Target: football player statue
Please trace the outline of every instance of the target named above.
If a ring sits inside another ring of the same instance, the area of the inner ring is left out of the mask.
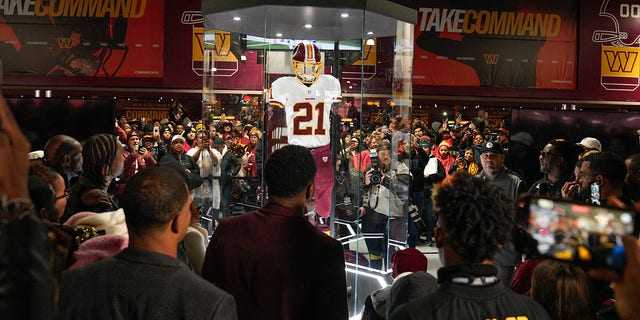
[[[330,118],[333,105],[341,101],[341,88],[340,83],[334,76],[322,74],[323,65],[318,47],[314,43],[300,42],[294,49],[291,62],[295,77],[280,77],[272,83],[270,105],[274,114],[283,108],[286,122],[286,132],[288,139],[288,144],[300,145],[310,149],[316,161],[318,169],[315,179],[315,212],[322,218],[320,223],[330,215],[334,173],[330,145]]]

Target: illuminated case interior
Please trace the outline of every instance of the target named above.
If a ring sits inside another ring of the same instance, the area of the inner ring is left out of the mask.
[[[396,128],[390,140],[391,168],[396,168],[401,162],[408,167],[408,159],[401,154],[409,149],[412,96],[412,74],[414,27],[417,17],[415,10],[383,0],[348,1],[213,1],[203,0],[202,13],[205,19],[203,67],[203,121],[207,127],[212,123],[229,122],[244,129],[244,123],[254,124],[260,131],[260,144],[263,151],[256,159],[256,168],[246,168],[245,177],[236,178],[240,185],[232,197],[234,215],[261,207],[267,197],[262,177],[261,166],[273,150],[287,143],[283,136],[312,148],[329,148],[330,156],[328,160],[333,168],[333,187],[322,198],[331,202],[329,208],[318,207],[319,215],[329,215],[327,219],[310,219],[326,232],[341,241],[345,248],[350,317],[357,318],[362,309],[366,296],[374,290],[391,283],[389,258],[393,251],[406,246],[408,199],[394,198],[399,212],[385,214],[393,217],[387,224],[396,226],[381,233],[363,233],[359,207],[363,204],[362,183],[364,175],[344,152],[351,141],[344,143],[344,132],[351,131],[363,146],[371,123],[381,122]],[[310,86],[297,85],[291,62],[294,50],[300,42],[319,48],[322,66],[318,71],[323,75]],[[304,95],[331,85],[334,93],[337,89],[340,99],[326,93],[324,103],[319,100],[304,104],[290,104],[295,86]],[[383,239],[383,234],[391,235],[384,243],[383,259],[379,268],[370,267],[366,239]],[[298,110],[288,125],[280,119],[282,111],[287,118],[286,107]],[[376,113],[362,114],[364,105],[375,106]],[[324,117],[326,108],[330,109],[329,120]],[[395,175],[391,174],[391,185],[395,186]],[[315,210],[315,203],[309,203],[309,210]],[[316,140],[308,135],[321,136]]]

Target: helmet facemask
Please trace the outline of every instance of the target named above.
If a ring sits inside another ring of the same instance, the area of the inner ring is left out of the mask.
[[[322,65],[321,56],[317,46],[311,43],[299,43],[295,49],[292,58],[292,68],[298,80],[307,85],[313,84],[318,79],[322,69]]]

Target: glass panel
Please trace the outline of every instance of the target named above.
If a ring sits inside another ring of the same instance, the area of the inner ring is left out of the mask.
[[[366,11],[349,9],[349,17],[360,22],[353,25],[362,38],[331,40],[322,37],[315,39],[311,30],[306,38],[292,33],[291,39],[287,39],[287,30],[275,31],[273,19],[282,19],[282,15],[271,15],[272,7],[266,7],[264,30],[248,35],[205,27],[204,36],[203,95],[203,122],[213,144],[220,140],[226,144],[220,149],[235,153],[241,165],[239,173],[233,177],[231,187],[220,186],[221,198],[212,202],[208,217],[212,222],[259,208],[267,199],[262,176],[262,165],[273,151],[287,144],[299,144],[310,148],[317,158],[319,168],[315,198],[307,204],[310,223],[343,243],[345,251],[350,317],[361,313],[367,295],[391,283],[389,258],[394,251],[406,247],[410,176],[409,172],[410,128],[412,97],[411,87],[413,27],[408,23],[394,22],[386,35],[367,34]]]

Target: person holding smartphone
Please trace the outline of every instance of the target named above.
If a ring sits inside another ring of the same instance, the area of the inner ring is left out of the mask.
[[[626,173],[626,166],[622,157],[615,153],[611,152],[600,152],[584,157],[582,160],[578,175],[578,181],[583,189],[590,191],[591,196],[588,202],[593,203],[607,203],[610,198],[615,197],[619,199],[625,206],[630,208],[634,206],[634,202],[623,192]]]
[[[472,175],[476,175],[480,170],[478,165],[474,162],[475,156],[475,149],[472,147],[467,147],[462,154],[458,153],[455,161],[449,170],[449,174],[453,174],[455,171],[460,170],[466,171]]]
[[[123,153],[124,165],[123,173],[118,182],[117,193],[118,197],[122,196],[127,182],[130,178],[144,168],[155,166],[157,162],[150,151],[142,144],[140,134],[137,130],[131,130],[127,136],[127,145]]]

